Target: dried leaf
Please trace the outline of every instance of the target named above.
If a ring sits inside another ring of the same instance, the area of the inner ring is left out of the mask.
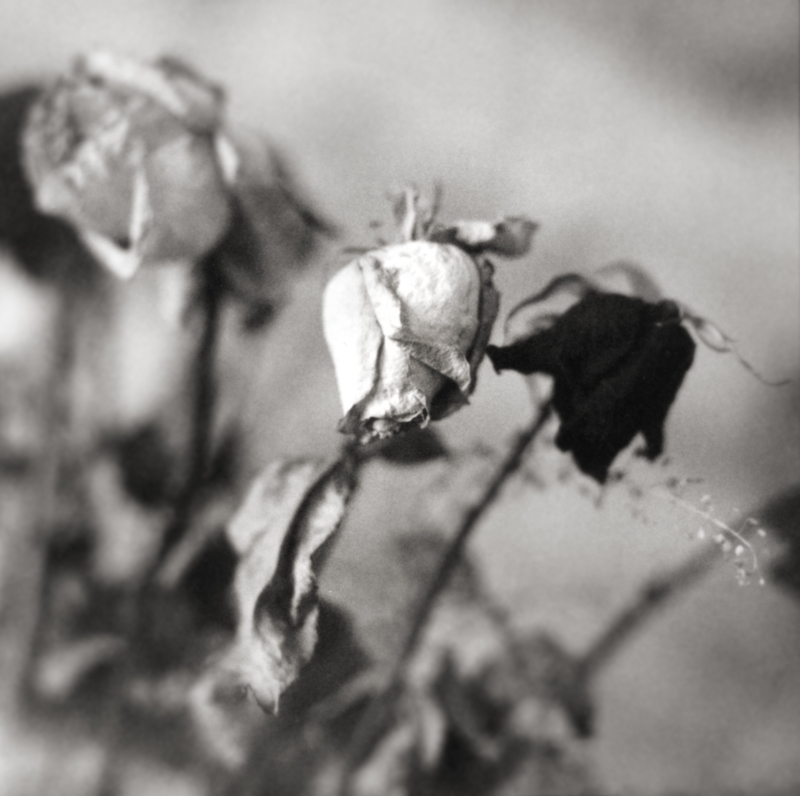
[[[442,243],[448,243],[459,246],[474,254],[479,253],[492,253],[511,258],[524,256],[529,251],[533,235],[538,227],[536,223],[524,217],[507,217],[495,222],[477,221],[460,221],[451,226],[434,231],[428,236],[429,240]]]
[[[652,303],[660,301],[663,297],[661,290],[652,276],[642,267],[632,263],[621,261],[608,264],[600,268],[591,275],[591,280],[599,290],[633,296]]]
[[[323,462],[302,460],[280,461],[269,466],[253,483],[241,507],[228,525],[228,537],[240,557],[233,588],[238,615],[236,637],[221,658],[203,677],[197,689],[200,719],[214,712],[212,703],[236,703],[245,695],[252,697],[265,711],[277,712],[280,695],[298,676],[302,667],[312,656],[317,640],[318,605],[315,574],[324,547],[339,527],[354,485],[352,461],[345,459],[327,467]]]
[[[504,331],[504,345],[510,345],[551,327],[561,315],[593,289],[591,283],[582,275],[571,273],[555,277],[544,289],[520,302],[510,311],[506,319]]]
[[[220,247],[221,275],[235,296],[250,306],[274,305],[283,299],[290,275],[307,263],[319,244],[321,235],[335,235],[334,226],[321,217],[302,196],[294,178],[279,152],[264,138],[239,131],[217,138],[217,153],[232,193],[232,216],[230,228]]]
[[[683,318],[695,332],[699,340],[710,349],[718,353],[732,353],[741,365],[763,384],[770,386],[783,386],[791,382],[791,379],[776,380],[770,380],[761,375],[739,352],[734,339],[709,320],[695,313],[685,306],[681,306]]]

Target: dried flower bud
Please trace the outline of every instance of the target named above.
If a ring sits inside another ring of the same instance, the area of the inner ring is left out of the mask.
[[[120,276],[130,277],[141,264],[174,259],[196,259],[211,249],[227,231],[231,213],[230,198],[219,150],[223,103],[222,91],[181,63],[166,59],[150,65],[108,53],[96,53],[78,61],[71,73],[61,78],[41,94],[31,110],[23,136],[24,163],[40,211],[68,219],[80,232],[94,253]]]
[[[325,290],[323,316],[325,336],[334,361],[341,400],[345,415],[339,426],[342,432],[356,434],[363,441],[392,435],[411,423],[424,426],[431,419],[441,419],[463,405],[474,387],[477,367],[482,359],[498,309],[499,297],[492,283],[492,267],[484,258],[475,258],[457,246],[426,241],[411,241],[374,250],[353,261],[335,275]]]
[[[584,282],[584,295],[560,316],[536,317],[527,335],[502,348],[489,346],[487,354],[497,370],[512,369],[524,374],[543,373],[554,378],[553,404],[561,423],[555,442],[561,450],[571,452],[579,468],[602,484],[615,457],[641,432],[646,444],[644,455],[653,460],[662,453],[665,419],[694,357],[695,343],[683,325],[680,307],[667,299],[653,303],[630,296],[600,292]],[[555,292],[573,288],[578,277],[561,278],[533,299],[520,305],[538,316],[540,309],[532,304],[552,298]]]

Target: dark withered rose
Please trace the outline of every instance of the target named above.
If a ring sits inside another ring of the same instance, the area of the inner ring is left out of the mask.
[[[524,374],[542,373],[554,377],[553,406],[561,421],[555,443],[562,451],[571,452],[578,468],[602,484],[616,455],[641,434],[645,442],[644,455],[651,460],[662,454],[666,417],[694,357],[695,343],[682,324],[682,313],[678,305],[670,301],[651,302],[625,295],[590,290],[549,326],[536,328],[526,337],[504,347],[488,346],[487,354],[497,370],[512,369]]]

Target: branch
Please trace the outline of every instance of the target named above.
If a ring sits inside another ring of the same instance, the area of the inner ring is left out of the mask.
[[[530,445],[542,430],[552,413],[552,405],[548,402],[541,409],[538,415],[529,427],[520,432],[476,503],[466,512],[459,528],[445,552],[415,613],[403,647],[390,672],[387,685],[373,700],[356,726],[346,752],[344,766],[338,786],[339,796],[347,794],[354,771],[366,757],[379,739],[388,719],[389,711],[394,701],[401,692],[403,680],[407,666],[416,651],[437,601],[457,567],[467,542],[481,518],[498,497],[505,483],[519,469]]]

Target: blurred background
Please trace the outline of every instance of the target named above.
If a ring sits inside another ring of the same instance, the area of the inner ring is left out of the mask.
[[[284,153],[307,197],[341,232],[298,281],[269,333],[225,348],[221,363],[221,414],[239,417],[251,433],[252,467],[284,454],[333,454],[340,407],[318,317],[322,286],[343,259],[340,248],[373,242],[372,220],[389,218],[387,192],[411,182],[426,191],[438,180],[444,188],[443,220],[526,214],[541,224],[532,252],[525,260],[498,263],[496,281],[504,297],[500,314],[561,271],[589,271],[617,258],[641,263],[673,295],[715,322],[736,339],[743,355],[768,379],[794,378],[787,388],[766,387],[728,356],[701,348],[667,424],[670,473],[704,479],[697,495],[709,494],[721,517],[752,512],[800,475],[800,174],[798,104],[800,7],[792,0],[604,0],[600,2],[526,2],[507,0],[408,0],[404,3],[343,0],[98,0],[1,2],[0,82],[9,89],[65,70],[77,53],[101,45],[146,58],[166,53],[182,56],[228,89],[230,118],[266,133]],[[599,780],[614,793],[776,792],[800,787],[800,604],[777,585],[738,587],[733,567],[722,563],[711,577],[656,619],[604,676],[600,684],[598,733],[590,755]],[[570,483],[540,493],[512,487],[476,534],[472,547],[489,583],[519,625],[552,627],[572,647],[582,647],[648,576],[681,560],[697,548],[692,516],[645,501],[646,522],[632,515],[624,492],[610,492],[599,507]],[[170,376],[186,342],[153,310],[153,286],[145,275],[127,287],[110,358],[117,374],[109,413],[128,424],[145,417],[170,395]],[[440,424],[443,435],[453,446],[501,445],[531,414],[524,381],[484,366],[472,406]],[[393,532],[374,507],[348,526],[322,582],[323,594],[347,603],[380,599],[380,541]],[[33,360],[50,310],[37,285],[6,265],[0,288],[0,356]],[[0,788],[34,777],[46,757],[20,753],[22,740],[0,737]],[[386,499],[387,485],[375,484],[374,505]],[[352,594],[356,577],[375,595]]]

